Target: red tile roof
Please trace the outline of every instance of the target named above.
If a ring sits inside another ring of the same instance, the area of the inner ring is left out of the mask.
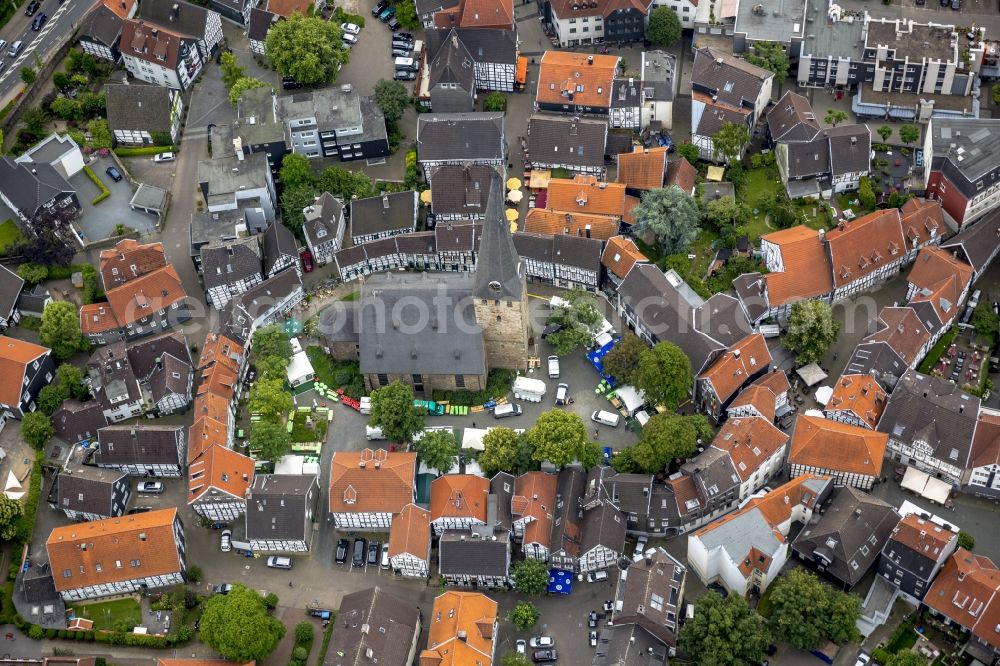
[[[996,628],[1000,619],[1000,571],[990,558],[972,553],[962,548],[958,548],[940,571],[927,592],[923,601],[927,606],[951,619],[996,649],[1000,649],[1000,633]]]
[[[747,481],[760,467],[768,459],[787,443],[789,436],[775,427],[771,421],[763,417],[748,416],[730,418],[723,425],[712,442],[712,447],[728,453],[741,481]]]
[[[431,539],[430,512],[412,504],[407,504],[392,522],[389,543],[389,558],[404,554],[409,554],[422,559],[427,559]]]
[[[772,306],[784,304],[807,298],[829,294],[833,288],[830,269],[830,263],[818,232],[803,225],[763,235],[761,239],[762,243],[772,243],[777,246],[782,258],[783,271],[769,273],[765,276],[767,284],[768,300]]]
[[[312,0],[267,0],[267,11],[287,18],[291,17],[293,13],[297,13],[304,17],[308,15],[309,8],[313,6]]]
[[[329,495],[329,509],[331,513],[388,513],[397,514],[407,505],[414,501],[414,478],[416,470],[416,454],[412,452],[389,452],[384,449],[374,450],[367,448],[359,452],[337,451],[332,456]]]
[[[606,240],[618,233],[619,223],[617,218],[603,215],[593,215],[571,212],[534,208],[529,210],[525,220],[524,232],[552,235],[563,234],[578,236],[586,236],[589,230],[591,238]]]
[[[775,405],[775,394],[769,389],[763,386],[752,384],[737,395],[727,408],[727,412],[740,407],[751,406],[763,417],[773,422],[776,414]]]
[[[833,392],[824,410],[828,414],[832,412],[846,412],[852,415],[872,429],[876,427],[887,404],[887,394],[871,375],[853,375],[845,374],[840,377],[835,384]]]
[[[123,285],[107,292],[107,299],[121,325],[133,324],[141,319],[166,308],[186,298],[186,294],[178,274],[173,265],[168,265],[130,281]]]
[[[456,6],[437,12],[434,16],[434,24],[436,28],[492,28],[506,30],[512,30],[514,26],[513,0],[460,0]]]
[[[865,475],[877,477],[881,474],[888,434],[823,418],[812,416],[798,415],[793,433],[788,458],[789,463],[835,472]]]
[[[136,4],[135,0],[102,0],[102,4],[116,14],[119,18],[124,19],[131,17],[136,12]]]
[[[957,539],[957,533],[947,530],[928,520],[924,520],[915,514],[909,514],[901,520],[893,532],[891,539],[930,559],[937,561],[953,539]]]
[[[724,403],[731,397],[747,382],[748,378],[769,365],[772,359],[762,334],[756,333],[744,338],[732,346],[699,376],[699,380],[710,382],[719,401]]]
[[[601,263],[613,274],[623,279],[631,268],[637,263],[649,261],[631,239],[623,236],[614,236],[609,238],[604,250]]]
[[[910,247],[923,245],[936,237],[940,237],[945,229],[941,204],[936,200],[927,200],[914,198],[907,201],[901,209],[901,225]]]
[[[912,307],[885,307],[880,310],[878,317],[882,327],[874,333],[865,338],[863,342],[884,342],[908,363],[913,363],[924,344],[930,338],[930,334]]]
[[[598,180],[595,176],[579,175],[572,179],[550,179],[547,193],[546,208],[555,211],[564,211],[574,214],[582,213],[623,217],[629,208],[626,204],[625,184],[619,183],[609,183]]]
[[[131,239],[125,239],[116,244],[114,248],[102,250],[99,259],[99,270],[106,291],[167,265],[162,244],[158,242],[141,245],[136,241]]]
[[[851,221],[843,223],[826,234],[826,243],[830,254],[835,287],[841,287],[878,270],[881,266],[901,258],[906,251],[907,244],[902,231],[899,209],[888,209],[874,212]]]
[[[0,402],[13,408],[21,405],[21,395],[23,380],[29,364],[49,353],[49,349],[33,343],[18,339],[0,335],[0,375],[8,379],[0,385]]]
[[[689,194],[693,194],[696,185],[697,171],[684,157],[670,161],[667,172],[666,185],[669,186],[673,185],[679,188],[683,191]]]
[[[667,148],[663,147],[647,148],[636,146],[633,152],[620,154],[618,158],[617,182],[625,184],[629,188],[644,190],[658,189],[663,187],[667,166]]]
[[[243,499],[253,480],[255,468],[254,460],[222,445],[215,445],[208,448],[195,460],[188,464],[188,503],[194,502],[213,489],[224,492],[236,498]]]
[[[548,545],[550,538],[557,487],[557,477],[537,470],[520,475],[515,481],[514,494],[511,501],[511,512],[516,520],[529,517],[534,518],[525,527],[523,543],[541,543]]]
[[[970,453],[970,468],[1000,464],[1000,412],[983,408],[980,412],[975,430]]]
[[[427,622],[429,630],[427,648],[420,653],[419,666],[492,666],[494,651],[494,630],[498,616],[498,604],[481,593],[448,591],[436,598]]]
[[[570,104],[610,109],[613,81],[617,71],[620,58],[617,56],[558,51],[549,50],[543,54],[540,66],[536,97],[537,102],[543,104]],[[568,95],[572,95],[571,103]]]
[[[220,421],[213,418],[200,416],[196,414],[196,419],[190,429],[188,444],[188,462],[193,462],[205,451],[209,448],[216,445],[226,448],[228,440],[228,434],[225,421]]]
[[[448,474],[437,478],[431,483],[430,513],[432,522],[446,517],[473,518],[485,523],[487,515],[487,502],[490,486],[489,480],[481,476],[469,474]]]

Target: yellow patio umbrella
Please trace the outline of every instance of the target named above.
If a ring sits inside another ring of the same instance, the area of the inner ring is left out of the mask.
[[[519,217],[519,211],[515,209],[511,208],[512,209],[507,209],[505,214],[507,221],[512,222],[516,221]]]
[[[510,222],[509,224],[509,228],[511,233],[516,233],[518,229],[518,224],[515,222]]]
[[[421,192],[420,197],[421,202],[425,204],[430,204],[432,200],[432,194],[430,189]]]
[[[521,188],[522,184],[521,180],[515,177],[510,177],[506,183],[507,188],[510,190],[516,190]]]

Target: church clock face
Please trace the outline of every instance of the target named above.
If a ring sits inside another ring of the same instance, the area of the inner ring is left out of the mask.
[[[502,288],[500,282],[496,281],[491,281],[488,286],[491,291],[495,293],[499,293]]]

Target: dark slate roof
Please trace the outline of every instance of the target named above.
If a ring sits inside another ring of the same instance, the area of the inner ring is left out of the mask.
[[[62,511],[73,511],[91,513],[103,516],[111,516],[114,496],[114,484],[127,474],[119,471],[86,466],[79,466],[72,470],[71,474],[64,471],[58,477],[56,495],[58,509]]]
[[[261,276],[262,264],[257,250],[258,246],[256,238],[247,238],[218,245],[210,245],[201,248],[202,276],[206,291],[218,286],[229,285],[256,276]],[[289,230],[279,223],[275,223],[272,227],[280,227],[290,234]],[[269,264],[273,265],[277,257],[270,257]]]
[[[108,424],[107,419],[103,412],[103,407],[99,401],[93,400],[83,403],[73,400],[66,400],[58,410],[52,415],[51,419],[56,437],[71,444],[96,438],[100,429]]]
[[[418,17],[422,17],[426,14],[432,14],[443,9],[452,8],[459,4],[459,0],[417,0],[415,4]]]
[[[832,498],[826,506],[818,521],[805,526],[792,544],[793,551],[803,555],[805,559],[824,566],[824,571],[850,587],[858,583],[876,561],[882,549],[899,520],[899,516],[893,507],[879,499],[849,486],[835,488]]]
[[[417,140],[418,153],[420,161],[444,161],[503,160],[506,152],[506,141],[504,131],[504,112],[471,112],[467,113],[433,114],[422,114],[418,116]]]
[[[149,377],[157,369],[158,361],[167,356],[171,356],[191,366],[191,357],[183,333],[176,331],[163,335],[142,339],[129,345],[126,352],[129,363],[136,376],[142,379]]]
[[[160,365],[149,377],[149,388],[151,396],[155,403],[170,395],[175,394],[190,398],[189,391],[189,381],[192,371],[192,366],[188,363],[169,354],[165,354]]]
[[[124,22],[115,12],[102,3],[101,3],[84,17],[77,35],[81,39],[85,38],[109,47],[117,46]]]
[[[306,236],[314,245],[327,242],[335,237],[339,228],[339,222],[343,214],[343,203],[327,191],[322,194],[316,198],[315,202],[304,211],[305,215],[303,226],[303,231]]]
[[[346,666],[366,663],[370,660],[386,666],[404,666],[416,641],[420,622],[420,611],[418,606],[398,598],[376,587],[345,595],[339,605],[336,630],[332,635],[323,666]],[[366,656],[369,649],[373,652],[371,657]]]
[[[701,116],[697,127],[695,133],[702,136],[714,136],[722,127],[727,122],[739,125],[746,125],[746,115],[727,107],[714,105],[706,107]]]
[[[602,629],[592,666],[663,666],[667,661],[668,648],[641,625],[630,623]]]
[[[123,85],[105,85],[105,91],[108,125],[111,131],[120,130],[145,130],[151,132],[170,132],[171,128],[171,97],[176,91],[158,85],[141,85],[137,84]]]
[[[586,509],[583,516],[581,552],[585,553],[599,546],[603,546],[617,553],[623,552],[626,535],[626,518],[612,502],[601,502],[597,506]]]
[[[26,602],[35,604],[50,603],[62,604],[61,596],[55,588],[48,561],[32,565],[23,575],[18,578],[20,593]]]
[[[601,264],[602,240],[578,236],[556,234],[552,236],[553,244],[553,260],[555,264],[577,267],[589,271],[599,272]]]
[[[695,458],[687,462],[682,468],[684,472],[692,476],[701,495],[710,501],[740,486],[741,481],[731,456],[728,452],[710,445]]]
[[[210,0],[210,5],[229,10],[241,16],[243,15],[243,7],[251,0]],[[240,23],[242,26],[242,19]]]
[[[718,97],[718,102],[732,107],[752,108],[766,80],[773,77],[772,73],[733,55],[717,49],[708,47],[696,50],[691,76],[692,85],[715,92]]]
[[[996,253],[997,246],[1000,242],[1000,208],[996,208],[974,224],[964,226],[961,231],[946,242],[942,244],[942,248],[953,252],[958,251],[962,259],[972,266],[978,276],[986,269]]]
[[[441,575],[508,576],[509,548],[508,532],[498,533],[495,539],[472,538],[470,533],[463,531],[445,531],[439,539],[439,571]]]
[[[482,235],[482,224],[452,226],[451,224],[442,224],[435,227],[434,234],[437,251],[441,253],[456,252],[470,252],[478,250]]]
[[[488,165],[476,164],[467,166],[451,165],[444,165],[433,170],[430,177],[432,196],[431,211],[437,215],[481,215],[485,212],[491,180],[496,172]]]
[[[289,255],[298,260],[298,245],[292,232],[280,222],[274,221],[263,234],[264,274],[268,276],[275,264],[283,255]]]
[[[249,337],[249,328],[252,321],[279,302],[290,296],[294,291],[302,289],[302,282],[296,270],[285,270],[280,272],[232,300],[220,314],[218,331],[242,345],[246,345]]]
[[[417,194],[414,190],[367,198],[353,200],[350,207],[351,221],[351,236],[358,237],[388,231],[395,231],[411,229],[416,225],[417,203]]]
[[[160,25],[174,32],[198,39],[204,39],[206,35],[209,10],[182,0],[145,0],[140,4],[138,18]]]
[[[773,141],[778,142],[797,142],[810,141],[816,136],[820,129],[808,99],[789,89],[782,97],[766,114],[767,125]]]
[[[640,106],[641,102],[641,81],[637,79],[616,78],[613,82],[612,89],[611,108],[636,108]]]
[[[509,530],[512,524],[511,505],[511,500],[513,495],[515,480],[512,474],[504,472],[499,472],[490,479],[490,495],[497,496],[497,527]]]
[[[904,359],[886,342],[860,343],[854,350],[845,370],[845,374],[869,374],[875,377],[884,388],[892,388],[908,367]]]
[[[178,451],[180,442],[185,438],[184,426],[140,425],[114,425],[101,428],[98,432],[99,446],[93,457],[94,464],[115,465],[130,465],[155,464],[174,465],[183,464],[183,447]]]
[[[281,18],[280,16],[262,8],[254,7],[251,10],[248,26],[248,39],[256,41],[264,41],[273,22]]]
[[[600,167],[604,165],[605,148],[608,136],[607,122],[590,119],[580,119],[536,114],[530,118],[528,128],[528,159],[533,163],[556,164],[564,164],[577,167]]]
[[[476,267],[473,295],[477,298],[513,301],[521,301],[524,284],[524,275],[519,257],[515,248],[509,226],[504,214],[504,185],[498,176],[492,180],[482,233]]]
[[[433,88],[440,84],[457,84],[462,90],[473,91],[475,83],[475,74],[471,58],[465,48],[459,40],[455,38],[446,41],[444,45],[438,52],[435,58],[431,61],[430,72],[429,88]]]
[[[866,124],[846,125],[829,128],[823,131],[829,142],[830,171],[833,176],[850,173],[867,171],[870,167],[871,141],[871,132]]]
[[[582,516],[581,501],[586,482],[586,472],[578,466],[568,466],[559,471],[556,490],[556,505],[552,512],[552,530],[549,549],[552,553],[563,549],[568,555],[575,557],[581,556],[582,530]]]
[[[359,335],[365,342],[360,348],[360,368],[362,373],[444,374],[484,375],[486,371],[483,340],[471,300],[473,277],[468,274],[444,274],[384,273],[371,276],[361,288]],[[424,313],[413,307],[398,307],[398,303],[417,302],[438,302],[433,299],[452,299],[440,301],[448,311],[443,320],[428,330],[423,325],[418,332],[413,330]],[[399,327],[385,325],[384,313],[398,313]]]
[[[830,168],[829,149],[829,141],[821,135],[814,141],[789,143],[787,147],[788,155],[788,177],[793,179],[819,175],[828,173]]]
[[[74,189],[56,169],[47,163],[18,164],[12,158],[2,157],[0,161],[0,189],[16,208],[30,218],[45,204],[61,194],[74,192]]]
[[[978,194],[977,183],[982,182],[984,187],[991,187],[995,182],[992,178],[1000,164],[1000,118],[950,118],[940,117],[929,124],[933,157],[925,155],[925,161],[931,163],[933,170],[942,172],[968,199]]]
[[[0,299],[0,316],[9,317],[13,311],[24,286],[24,280],[4,266],[0,266]]]
[[[616,608],[613,617],[614,625],[637,623],[669,646],[676,645],[676,633],[678,628],[686,570],[685,566],[661,547],[657,548],[629,566],[628,570],[621,575],[616,593]],[[660,597],[659,603],[654,602],[653,595]],[[671,615],[673,619],[673,627],[668,627]]]
[[[890,438],[909,446],[918,441],[925,443],[931,450],[934,458],[964,470],[968,460],[981,400],[961,390],[958,385],[941,378],[921,374],[911,369],[901,379],[892,393],[878,425],[878,430],[888,434]]]
[[[455,35],[475,62],[507,64],[515,64],[517,55],[516,32],[511,30],[472,28],[432,28],[425,31],[425,52],[429,61],[433,61],[441,48],[448,40],[451,35]]]
[[[252,485],[248,490],[246,509],[246,531],[248,539],[271,540],[308,540],[311,535],[306,532],[312,530],[311,515],[318,492],[317,477],[313,475],[295,475],[259,474],[254,477]]]
[[[736,293],[746,311],[751,321],[756,321],[763,317],[768,311],[768,307],[765,294],[766,290],[766,281],[761,273],[754,273],[742,274],[733,281],[733,286]]]
[[[325,338],[328,343],[345,342],[351,342],[358,343],[360,339],[358,328],[358,301],[334,301],[331,305],[321,311],[319,321],[319,333]]]
[[[514,245],[519,255],[535,261],[548,263],[552,261],[553,247],[552,236],[547,234],[541,234],[526,232],[518,232],[513,234]]]
[[[644,525],[651,512],[651,494],[643,490],[654,484],[652,474],[631,474],[619,473],[608,467],[601,466],[593,468],[589,471],[585,499],[585,503],[598,500],[614,503],[623,513],[637,515],[639,525]]]

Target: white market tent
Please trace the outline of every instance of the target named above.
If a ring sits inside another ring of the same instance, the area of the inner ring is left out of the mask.
[[[5,486],[4,494],[10,499],[19,500],[26,494],[23,487],[14,474],[13,471],[9,471]]]
[[[820,386],[815,393],[815,398],[818,403],[824,406],[826,406],[833,394],[833,388],[828,386]]]
[[[945,482],[935,478],[913,467],[908,467],[901,483],[902,487],[915,493],[929,500],[943,505],[947,500],[951,490],[951,486]]]
[[[616,395],[622,402],[629,414],[633,415],[645,405],[645,393],[630,385],[620,387],[616,391]]]
[[[465,428],[463,432],[461,448],[483,451],[484,449],[483,439],[488,431],[488,429],[474,428]]]
[[[820,382],[828,376],[816,363],[811,363],[796,370],[796,374],[800,377],[807,386],[812,386]]]
[[[288,381],[290,386],[295,387],[315,379],[315,371],[305,352],[301,350],[294,354],[287,367],[286,372]]]

